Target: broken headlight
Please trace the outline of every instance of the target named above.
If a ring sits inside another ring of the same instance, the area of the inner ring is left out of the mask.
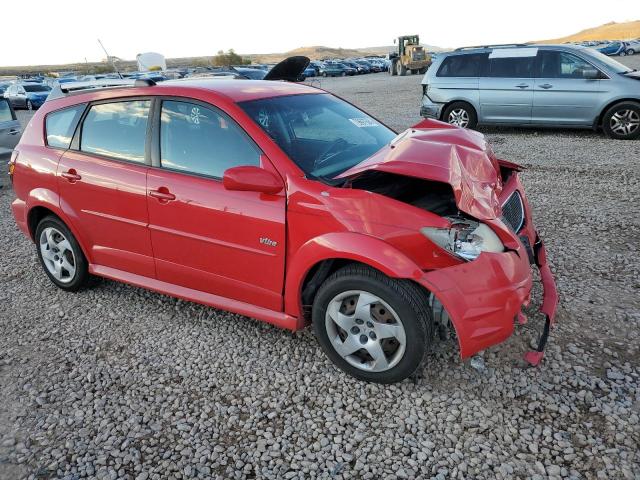
[[[481,252],[504,252],[504,246],[496,234],[490,227],[483,223],[459,217],[444,217],[451,222],[451,228],[445,229],[430,227],[424,227],[419,230],[423,235],[444,249],[466,260],[473,260],[479,256]]]

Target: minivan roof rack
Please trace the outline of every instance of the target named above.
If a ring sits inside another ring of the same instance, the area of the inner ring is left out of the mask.
[[[82,93],[86,90],[111,88],[114,87],[121,87],[132,86],[136,87],[153,86],[157,83],[150,79],[100,79],[97,80],[73,82],[69,82],[61,84],[57,84],[52,90],[47,99],[47,101],[65,97],[69,95]]]
[[[471,49],[495,48],[512,47],[525,47],[532,46],[529,44],[517,44],[513,43],[515,44],[502,44],[484,45],[472,46],[462,47],[455,49],[455,51],[459,51]]]

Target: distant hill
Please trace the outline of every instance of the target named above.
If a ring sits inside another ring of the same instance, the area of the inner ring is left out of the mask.
[[[624,40],[640,38],[640,20],[621,23],[612,22],[595,27],[583,30],[575,34],[564,37],[539,41],[535,43],[556,43],[577,42],[593,40]]]

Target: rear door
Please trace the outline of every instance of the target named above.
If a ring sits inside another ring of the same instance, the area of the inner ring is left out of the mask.
[[[585,78],[585,72],[598,69],[588,62],[570,52],[550,50],[540,50],[537,57],[536,76],[534,89],[532,123],[539,124],[592,125],[599,112],[599,107],[603,102],[601,87],[602,80]],[[603,73],[602,77],[607,78]]]
[[[20,138],[21,132],[22,131],[20,123],[17,119],[16,116],[7,99],[0,97],[0,152],[4,149],[12,150],[15,146]]]
[[[182,99],[164,99],[161,104],[159,137],[154,143],[154,168],[150,169],[147,184],[149,223],[158,279],[174,284],[279,311],[282,307],[285,257],[285,219],[286,207],[284,191],[274,195],[245,191],[230,191],[225,189],[221,180],[226,168],[248,165],[259,166],[278,174],[251,139],[233,119],[220,110],[208,104]]]
[[[480,79],[480,100],[481,106],[480,121],[484,123],[527,124],[531,123],[533,99],[534,73],[535,57],[538,49],[532,48],[506,48],[502,49],[494,49],[489,55],[485,72]]]
[[[62,209],[70,219],[90,250],[92,263],[147,277],[155,277],[155,270],[149,231],[146,197],[147,154],[146,150],[151,99],[141,99],[112,100],[89,105],[81,124],[77,129],[71,147],[60,159],[57,172]],[[47,129],[48,143],[52,144],[51,135],[62,127],[70,118],[47,118]],[[56,122],[60,124],[58,128],[54,126]]]

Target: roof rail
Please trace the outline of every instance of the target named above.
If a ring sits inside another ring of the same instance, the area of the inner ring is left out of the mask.
[[[471,49],[495,48],[498,47],[498,48],[503,47],[523,47],[532,46],[529,44],[517,44],[513,43],[515,44],[505,44],[481,45],[475,46],[461,47],[454,50],[455,51],[459,51]]]
[[[53,100],[64,97],[71,94],[78,93],[82,93],[86,90],[117,87],[135,86],[133,87],[153,86],[157,84],[151,79],[101,79],[98,80],[71,82],[56,85],[47,98],[47,100]]]

